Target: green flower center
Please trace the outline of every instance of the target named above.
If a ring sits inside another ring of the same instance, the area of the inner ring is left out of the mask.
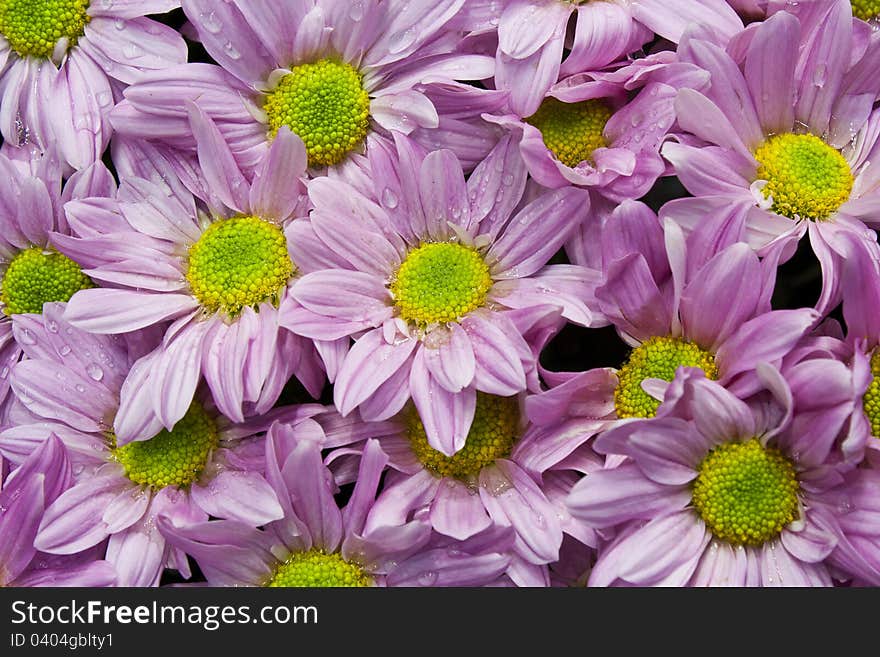
[[[280,80],[276,88],[267,95],[263,108],[267,115],[270,135],[274,136],[280,127],[286,125],[303,140],[307,150],[309,165],[314,167],[338,164],[367,137],[369,125],[370,98],[363,87],[362,76],[355,68],[345,63],[324,58],[314,63],[296,66]]]
[[[849,198],[854,179],[848,164],[839,151],[833,148],[814,135],[785,133],[770,137],[757,148],[754,155],[759,164],[756,178],[768,181],[763,190],[764,197],[773,201],[772,210],[776,213],[794,219],[827,219]]]
[[[327,554],[315,548],[305,552],[292,554],[289,559],[277,567],[275,574],[264,586],[271,587],[368,587],[372,585],[372,580],[359,566],[345,561],[339,553]]]
[[[519,436],[520,411],[517,397],[502,397],[486,394],[478,391],[474,418],[463,448],[450,457],[434,449],[429,445],[423,424],[414,406],[410,407],[407,418],[407,436],[414,454],[427,469],[439,477],[452,477],[466,481],[473,481],[483,467],[493,464],[497,459],[508,457]]]
[[[492,283],[489,269],[483,258],[474,248],[456,243],[439,242],[435,243],[425,243],[410,251],[389,286],[402,319],[421,326],[455,321],[484,304]]]
[[[223,311],[234,318],[245,306],[254,306],[266,300],[277,305],[281,293],[296,270],[287,250],[287,241],[280,226],[253,216],[241,216],[214,222],[204,232],[201,237],[189,250],[189,267],[187,275],[193,294],[207,311],[212,312]]]
[[[863,406],[864,412],[871,426],[871,434],[876,437],[880,437],[880,349],[875,349],[870,361],[871,371],[873,377],[863,397]]]
[[[671,337],[652,337],[632,351],[627,361],[618,372],[619,383],[614,393],[616,411],[618,418],[647,418],[654,417],[661,402],[643,390],[641,385],[644,380],[650,378],[672,381],[679,366],[696,367],[701,368],[709,379],[716,379],[718,374],[713,355],[695,344],[679,338]]]
[[[536,113],[525,120],[541,132],[546,147],[566,166],[573,167],[584,161],[592,162],[592,154],[594,150],[607,145],[603,132],[606,124],[612,113],[609,107],[601,100],[590,100],[573,103],[565,103],[553,97],[549,97],[544,100]]]
[[[868,21],[879,16],[880,14],[880,0],[851,0],[852,13],[856,17],[863,20]]]
[[[218,429],[212,416],[197,402],[193,402],[186,414],[170,431],[164,429],[150,440],[132,442],[123,446],[113,448],[113,456],[124,468],[127,476],[132,482],[158,489],[168,486],[186,486],[196,481],[203,471],[212,452],[219,444]]]
[[[87,13],[90,0],[0,0],[0,32],[7,40],[14,51],[20,55],[51,58],[59,41],[66,38],[66,50],[76,45],[78,38],[84,34],[84,26],[91,20]]]
[[[64,255],[37,247],[31,247],[20,252],[13,257],[2,280],[2,290],[0,300],[5,305],[4,312],[8,315],[27,313],[41,314],[44,302],[66,302],[79,290],[95,287],[93,282],[82,272],[79,265]]]
[[[796,519],[798,512],[798,483],[794,467],[778,450],[762,446],[756,438],[747,441],[725,443],[711,450],[698,467],[699,474],[693,485],[693,505],[714,536],[735,545],[758,546],[778,536],[784,527]]]

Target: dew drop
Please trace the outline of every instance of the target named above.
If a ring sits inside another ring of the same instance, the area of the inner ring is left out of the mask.
[[[438,575],[436,571],[426,571],[420,574],[419,574],[417,578],[418,582],[421,586],[431,586],[438,580]]]
[[[36,344],[37,340],[35,334],[29,329],[26,328],[21,331],[20,335],[19,340],[22,344],[28,345],[32,345]]]
[[[222,28],[222,24],[215,12],[212,11],[207,13],[201,13],[199,17],[202,25],[207,31],[213,34],[216,34],[220,32]]]
[[[398,198],[394,191],[390,188],[386,187],[382,193],[382,203],[386,208],[393,209],[397,207],[399,202]]]
[[[99,381],[103,378],[104,374],[103,370],[100,366],[95,363],[92,363],[87,366],[86,371],[89,377],[95,381]]]

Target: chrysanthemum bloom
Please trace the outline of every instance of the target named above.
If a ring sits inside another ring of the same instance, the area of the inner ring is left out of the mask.
[[[31,586],[75,586],[88,587],[110,586],[115,583],[116,573],[111,563],[100,560],[90,551],[68,557],[59,557],[38,552],[33,545],[44,510],[71,484],[71,466],[62,443],[56,436],[50,434],[7,479],[0,494],[0,586],[24,587]]]
[[[515,138],[530,175],[540,185],[553,189],[574,185],[589,190],[595,199],[609,199],[614,202],[642,197],[667,169],[660,154],[660,146],[675,121],[674,103],[677,87],[654,79],[651,73],[637,83],[642,87],[633,94],[631,77],[645,73],[641,66],[633,65],[621,78],[596,79],[595,74],[576,75],[562,80],[553,86],[533,114],[485,114],[485,119],[501,126]],[[691,84],[691,77],[687,76],[677,84]],[[702,81],[705,74],[693,75],[693,81]]]
[[[522,396],[501,397],[478,392],[473,420],[463,447],[452,456],[448,456],[429,445],[425,424],[411,403],[393,420],[348,441],[337,440],[327,458],[336,461],[336,452],[346,455],[363,450],[366,439],[377,440],[388,457],[392,471],[386,476],[384,488],[374,507],[372,521],[367,527],[402,523],[412,518],[424,517],[436,532],[458,540],[468,540],[491,526],[511,527],[516,534],[514,552],[522,563],[512,563],[508,576],[520,586],[544,586],[545,565],[557,560],[564,531],[586,545],[595,544],[591,531],[571,519],[563,501],[580,473],[602,468],[599,457],[578,450],[577,428],[562,420],[554,428],[529,424],[524,414]]]
[[[634,348],[626,362],[617,370],[602,368],[579,374],[570,374],[559,392],[550,395],[551,411],[566,413],[565,400],[574,400],[574,409],[588,408],[587,414],[579,420],[584,431],[603,431],[613,419],[653,418],[678,367],[697,368],[744,399],[759,385],[754,374],[755,365],[763,360],[778,365],[819,318],[813,309],[771,310],[770,301],[776,277],[776,258],[769,256],[762,262],[746,244],[736,242],[715,252],[722,239],[708,245],[692,241],[686,242],[675,224],[667,224],[665,232],[653,211],[639,201],[624,202],[612,212],[600,235],[605,282],[595,290],[599,310],[615,325],[621,338]],[[724,312],[707,312],[706,308],[724,308]]]
[[[877,166],[880,113],[870,111],[880,91],[880,81],[875,74],[880,62],[880,48],[870,48],[854,62],[852,19],[848,2],[825,3],[821,21],[805,22],[786,12],[777,12],[753,30],[741,64],[716,44],[700,39],[689,39],[678,48],[681,59],[703,66],[711,75],[711,85],[702,92],[682,88],[675,103],[680,127],[704,142],[668,143],[661,150],[686,188],[697,197],[672,201],[661,210],[661,217],[670,217],[687,230],[733,233],[763,254],[769,245],[786,243],[789,254],[806,233],[823,270],[823,287],[816,308],[824,314],[839,301],[839,268],[844,253],[840,241],[841,233],[855,234],[877,251],[875,233],[865,225],[876,226],[880,199]],[[721,222],[718,209],[740,205],[748,211],[734,216],[735,221]]]
[[[445,26],[463,4],[463,0],[424,2],[365,0],[352,5],[331,0],[289,0],[282,2],[243,0],[185,0],[182,5],[207,51],[221,65],[191,64],[146,77],[126,91],[125,99],[113,112],[114,128],[133,137],[156,139],[187,149],[195,146],[186,118],[186,101],[195,100],[216,122],[244,171],[253,168],[281,126],[287,126],[305,141],[311,173],[348,165],[351,153],[362,151],[368,135],[394,130],[410,134],[425,129],[440,131],[431,138],[443,140],[443,133],[451,134],[450,145],[470,140],[482,143],[482,157],[492,147],[491,131],[460,120],[496,108],[505,94],[461,84],[455,81],[491,78],[495,66],[491,57],[455,53],[458,36]]]
[[[65,443],[75,467],[76,483],[46,508],[35,543],[37,549],[54,554],[75,554],[108,539],[106,559],[115,565],[121,586],[155,586],[165,564],[188,576],[189,570],[183,554],[167,545],[155,526],[155,516],[162,512],[185,523],[204,520],[211,516],[261,524],[281,517],[282,509],[261,472],[264,440],[259,436],[277,416],[296,422],[301,411],[284,407],[241,424],[231,424],[216,411],[206,394],[192,399],[183,418],[167,430],[154,414],[146,418],[120,415],[119,394],[124,385],[140,385],[138,370],[124,383],[134,358],[123,340],[114,336],[96,336],[76,329],[62,319],[62,304],[47,304],[44,317],[29,315],[15,318],[16,333],[30,332],[33,341],[25,347],[29,359],[16,364],[12,374],[12,389],[31,417],[19,413],[15,425],[0,434],[0,448],[5,456],[14,460],[34,449],[53,432]],[[124,425],[137,440],[123,443],[114,432],[113,427]],[[143,423],[130,427],[131,420]]]
[[[601,550],[588,582],[592,585],[683,586],[827,586],[832,583],[825,561],[838,541],[825,501],[833,497],[842,486],[840,475],[826,466],[830,445],[811,442],[812,437],[800,431],[791,404],[791,389],[775,368],[763,363],[757,368],[775,399],[753,408],[693,370],[682,374],[681,395],[666,402],[671,406],[662,418],[634,421],[600,435],[593,445],[598,452],[629,457],[618,467],[590,474],[574,487],[568,502],[573,515],[595,529],[614,528],[617,533],[613,541]]]
[[[311,257],[328,263],[326,270],[307,274],[295,282],[290,294],[302,307],[282,308],[282,323],[293,331],[320,340],[358,336],[335,377],[334,401],[343,416],[359,407],[363,419],[378,420],[394,416],[412,396],[424,423],[430,446],[450,456],[463,447],[474,413],[477,391],[507,397],[526,389],[528,376],[536,386],[535,353],[522,335],[538,315],[561,311],[565,318],[583,325],[602,322],[586,307],[596,280],[592,271],[573,265],[544,266],[574,227],[589,200],[582,190],[569,188],[546,193],[517,211],[527,175],[509,138],[502,140],[466,183],[459,163],[450,151],[436,151],[427,156],[415,143],[400,135],[396,153],[375,152],[371,164],[382,207],[340,180],[316,179],[308,187],[313,206],[309,224],[301,223],[299,243],[310,247]]]
[[[331,473],[322,463],[319,442],[297,436],[289,426],[274,425],[266,439],[266,473],[284,510],[284,517],[260,529],[235,521],[215,521],[185,524],[172,517],[160,516],[157,523],[169,542],[195,559],[210,584],[219,586],[319,587],[418,586],[472,586],[489,583],[504,572],[509,560],[510,531],[486,531],[470,541],[458,542],[433,535],[424,519],[369,529],[376,492],[388,459],[375,441],[367,441],[352,496],[343,510],[334,499],[335,487]]]
[[[115,193],[115,182],[106,167],[99,162],[71,176],[63,186],[58,162],[49,157],[35,159],[26,163],[12,161],[0,154],[0,312],[0,403],[5,399],[8,391],[10,367],[21,358],[21,346],[13,336],[11,318],[22,313],[41,313],[45,302],[65,302],[78,290],[94,287],[94,283],[82,270],[80,264],[56,251],[50,243],[50,235],[57,230],[64,233],[69,231],[63,208],[67,202],[86,197],[112,197]]]
[[[564,0],[503,0],[503,9],[497,22],[498,44],[495,79],[498,88],[510,92],[510,106],[514,113],[524,116],[532,116],[545,101],[545,96],[558,79],[578,73],[597,70],[621,60],[653,38],[653,32],[677,44],[687,25],[696,22],[725,40],[743,29],[742,21],[724,0],[676,0],[672,3],[659,0],[615,0],[608,2],[591,2]],[[566,42],[569,22],[574,17],[573,38]],[[563,47],[570,50],[563,60]]]
[[[141,179],[125,179],[116,204],[85,202],[67,205],[71,225],[78,238],[55,236],[56,247],[85,265],[90,276],[113,287],[91,289],[72,297],[64,317],[77,327],[94,333],[119,334],[173,320],[161,345],[136,366],[137,380],[124,388],[121,403],[126,414],[156,414],[168,430],[187,413],[199,380],[204,376],[219,409],[233,421],[270,410],[291,374],[295,374],[315,397],[320,394],[324,379],[321,361],[311,341],[279,329],[278,306],[288,295],[288,283],[300,272],[290,244],[291,221],[304,199],[301,181],[307,162],[302,141],[284,127],[275,139],[251,184],[246,181],[214,124],[193,106],[193,129],[199,141],[199,154],[210,214],[202,212],[192,195]],[[117,437],[126,442],[135,437],[117,425]]]
[[[114,93],[145,71],[162,69],[186,62],[187,48],[183,39],[174,29],[144,17],[148,14],[166,12],[179,6],[178,0],[115,0],[111,1],[67,0],[6,0],[0,4],[0,85],[2,89],[0,131],[5,141],[16,146],[34,142],[78,170],[99,160],[110,138],[109,113],[114,104]]]

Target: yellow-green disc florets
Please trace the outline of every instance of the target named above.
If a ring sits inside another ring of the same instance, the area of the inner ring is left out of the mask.
[[[401,317],[420,326],[455,321],[484,304],[492,283],[489,269],[482,256],[474,248],[457,243],[438,242],[434,243],[425,243],[410,251],[398,270],[390,288]]]
[[[778,536],[785,526],[797,519],[799,485],[793,464],[774,448],[764,447],[756,438],[747,441],[725,443],[711,450],[698,467],[699,474],[693,485],[693,505],[714,536],[731,544],[758,546]]]
[[[312,549],[306,552],[295,553],[286,561],[277,567],[275,574],[264,586],[271,587],[368,587],[372,585],[372,580],[358,565],[345,561],[339,553],[328,554],[316,549]]]
[[[87,13],[90,0],[0,0],[0,32],[6,39],[13,50],[21,56],[52,58],[59,40],[66,40],[65,51],[76,44],[90,18]]]
[[[210,225],[195,244],[190,247],[187,277],[194,295],[206,310],[213,312],[223,311],[233,317],[247,306],[253,306],[266,301],[277,304],[281,293],[296,270],[288,252],[286,238],[278,225],[253,216],[242,216],[218,221]]]
[[[607,145],[603,132],[606,124],[611,116],[611,109],[600,100],[590,100],[573,103],[564,103],[552,96],[544,100],[536,113],[525,120],[541,132],[546,147],[566,166],[574,167],[583,161],[592,162],[592,154],[594,150]]]
[[[773,200],[772,210],[776,213],[795,219],[827,219],[844,203],[849,199],[854,180],[849,165],[839,151],[828,145],[815,135],[787,133],[771,136],[757,148],[754,155],[759,164],[756,178],[768,181],[763,190],[764,197]]]
[[[880,16],[880,0],[851,0],[852,13],[856,17],[862,20],[869,21]]]
[[[214,419],[198,402],[193,402],[186,414],[170,431],[164,430],[149,440],[133,442],[113,449],[114,458],[124,467],[126,475],[132,482],[158,489],[168,486],[186,486],[196,481],[205,468],[211,453],[219,445],[219,433]]]
[[[303,140],[307,150],[309,165],[314,167],[338,164],[367,137],[369,125],[369,94],[364,90],[361,73],[346,63],[327,59],[296,66],[280,80],[276,88],[267,95],[263,108],[267,115],[270,135],[274,136],[280,127],[286,125]]]
[[[407,419],[407,435],[414,454],[429,471],[440,477],[450,476],[467,482],[475,479],[481,469],[494,463],[496,459],[508,457],[519,436],[520,429],[519,424],[520,420],[519,405],[516,397],[501,397],[477,392],[475,415],[464,447],[451,457],[445,455],[429,446],[424,426],[414,406],[410,407]]]
[[[20,252],[13,257],[2,280],[2,293],[0,299],[5,305],[4,312],[8,315],[24,313],[42,313],[43,303],[68,301],[74,293],[80,290],[94,287],[94,283],[82,272],[80,266],[63,254],[44,250],[39,247],[31,247]]]
[[[645,392],[641,385],[645,379],[654,378],[672,381],[679,366],[700,367],[709,379],[717,379],[718,371],[712,354],[696,345],[681,338],[669,337],[652,337],[632,351],[627,361],[618,372],[619,383],[614,393],[615,404],[617,416],[621,418],[653,418],[661,402]]]
[[[873,378],[863,397],[863,406],[864,412],[871,426],[871,434],[875,437],[880,437],[880,349],[875,349],[870,361],[871,371]]]

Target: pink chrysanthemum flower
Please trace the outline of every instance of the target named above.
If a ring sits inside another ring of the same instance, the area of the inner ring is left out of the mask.
[[[54,433],[63,441],[70,455],[76,482],[45,509],[35,543],[37,549],[54,554],[75,554],[109,539],[106,558],[115,565],[121,586],[155,586],[166,564],[189,576],[185,555],[167,545],[154,524],[159,512],[185,523],[206,520],[209,516],[263,524],[281,517],[283,512],[271,487],[262,474],[264,442],[262,435],[276,418],[296,424],[323,410],[321,406],[282,407],[264,415],[234,425],[217,413],[208,395],[200,394],[191,400],[183,418],[167,430],[157,416],[120,416],[119,398],[131,366],[146,348],[142,336],[98,336],[77,330],[62,319],[62,304],[47,304],[45,315],[16,317],[15,331],[32,335],[26,349],[29,359],[19,362],[12,372],[12,386],[23,409],[15,409],[13,426],[0,433],[0,450],[10,460],[19,461]],[[124,426],[136,441],[121,441],[112,427]]]
[[[564,416],[543,426],[528,423],[525,412],[534,396],[501,397],[478,392],[474,416],[463,447],[450,457],[430,446],[425,425],[412,403],[393,419],[382,423],[362,423],[360,431],[335,431],[327,461],[333,470],[362,450],[367,439],[377,440],[388,457],[392,472],[386,476],[384,489],[374,505],[373,522],[377,527],[384,523],[398,524],[412,518],[424,517],[436,532],[464,542],[492,526],[511,527],[515,533],[514,555],[506,576],[521,586],[546,586],[546,564],[556,561],[565,532],[584,545],[595,545],[594,532],[572,519],[564,503],[579,474],[602,468],[600,459],[576,439],[581,427]]]
[[[311,181],[308,192],[314,205],[309,222],[297,222],[294,242],[311,253],[303,256],[327,263],[324,269],[301,277],[290,291],[299,306],[282,307],[282,323],[293,331],[322,341],[357,336],[335,379],[334,401],[343,416],[359,407],[363,419],[378,420],[394,416],[412,396],[425,425],[430,445],[450,456],[463,447],[474,413],[477,391],[508,397],[525,389],[530,378],[536,386],[535,352],[523,336],[549,315],[559,314],[584,326],[601,322],[584,303],[596,281],[591,271],[574,265],[544,266],[572,230],[589,199],[581,189],[569,188],[546,193],[517,211],[527,176],[512,141],[504,138],[467,181],[453,153],[439,150],[426,156],[416,144],[401,135],[395,152],[374,152],[370,162],[382,207],[344,182],[325,178]]]
[[[271,408],[290,376],[294,373],[314,396],[319,395],[325,379],[320,358],[311,341],[279,329],[278,305],[288,297],[288,282],[301,272],[290,242],[294,216],[302,211],[304,185],[297,179],[305,173],[306,155],[302,141],[283,127],[250,183],[241,173],[215,125],[193,105],[193,130],[199,141],[199,156],[210,214],[204,213],[187,191],[143,179],[129,178],[121,186],[118,204],[87,201],[68,205],[68,215],[76,237],[54,236],[58,249],[83,263],[91,277],[113,287],[90,289],[71,298],[64,317],[77,327],[98,334],[120,334],[173,320],[161,345],[139,363],[122,395],[123,413],[156,413],[168,430],[185,415],[203,375],[220,410],[233,421],[242,421],[246,414],[260,414]],[[134,437],[117,425],[117,437],[126,442]]]
[[[615,208],[602,228],[599,248],[581,243],[585,250],[569,249],[575,261],[595,258],[591,251],[600,250],[604,282],[595,289],[596,306],[633,350],[620,369],[604,368],[558,376],[560,390],[547,394],[552,405],[542,415],[571,412],[565,405],[573,402],[574,409],[587,409],[581,421],[585,438],[621,419],[654,417],[671,381],[680,367],[695,368],[744,399],[760,387],[753,371],[757,363],[764,361],[778,365],[819,318],[813,309],[771,310],[770,300],[776,277],[776,258],[768,257],[762,262],[746,244],[734,242],[726,246],[723,235],[710,243],[686,240],[674,224],[663,225],[646,205],[630,200]],[[725,313],[706,312],[707,307],[724,307]]]
[[[88,197],[112,198],[115,194],[116,186],[112,176],[100,161],[73,175],[63,185],[59,162],[49,157],[39,157],[32,160],[13,161],[0,154],[0,314],[0,404],[7,397],[10,367],[21,358],[21,346],[13,336],[11,318],[24,313],[41,313],[45,302],[65,302],[79,290],[93,287],[94,283],[82,270],[80,264],[58,252],[50,243],[50,235],[56,232],[67,233],[69,229],[64,210],[66,203]]]
[[[573,185],[589,190],[595,207],[593,214],[603,215],[603,204],[643,197],[667,168],[660,154],[660,147],[675,121],[674,103],[678,87],[703,86],[707,74],[692,64],[681,65],[670,52],[661,54],[636,61],[613,71],[578,74],[561,80],[552,86],[533,113],[515,113],[507,106],[503,113],[485,114],[483,118],[502,127],[516,139],[531,177],[541,186],[554,189]]]
[[[827,504],[843,487],[839,473],[825,466],[831,445],[814,443],[798,427],[798,416],[792,409],[790,387],[774,367],[764,364],[757,367],[772,396],[752,408],[695,370],[684,374],[679,396],[666,400],[670,407],[662,418],[631,422],[597,437],[594,448],[601,453],[623,455],[629,458],[618,467],[593,473],[574,486],[568,502],[572,515],[596,529],[614,528],[615,538],[601,549],[589,579],[590,585],[683,586],[831,586],[831,578],[825,561],[839,540]]]
[[[839,301],[839,269],[845,253],[840,236],[853,233],[878,253],[875,233],[868,227],[877,225],[877,209],[880,205],[880,179],[876,162],[880,145],[880,112],[871,109],[880,92],[880,81],[874,73],[880,65],[880,47],[856,49],[849,2],[804,3],[815,15],[802,19],[782,10],[754,28],[730,54],[713,42],[699,38],[688,39],[678,48],[681,60],[703,66],[711,75],[711,85],[702,91],[681,89],[675,104],[680,128],[703,141],[669,142],[661,150],[684,185],[696,198],[679,199],[666,204],[660,214],[676,221],[686,230],[733,234],[763,254],[770,245],[784,243],[791,254],[798,240],[807,234],[823,271],[823,287],[816,308],[824,314]],[[735,205],[748,210],[722,221],[723,210]]]
[[[742,30],[742,22],[725,0],[615,0],[604,2],[589,2],[565,0],[502,0],[500,16],[493,16],[493,27],[497,27],[498,43],[495,78],[498,89],[510,92],[510,109],[522,116],[531,116],[536,112],[550,89],[560,78],[587,71],[594,71],[619,61],[652,39],[655,33],[677,44],[688,24],[698,22],[725,40]],[[481,14],[478,1],[475,7],[466,6],[463,12],[473,14],[474,28],[479,31]],[[564,57],[563,48],[569,49]]]
[[[458,81],[491,78],[495,64],[489,56],[456,53],[457,35],[445,26],[465,1],[409,2],[405,0],[364,0],[353,4],[331,0],[290,0],[283,2],[255,2],[251,0],[185,0],[182,5],[206,49],[220,65],[189,64],[145,78],[125,92],[125,100],[112,112],[115,129],[132,136],[159,140],[187,149],[195,146],[186,118],[186,102],[194,100],[215,120],[243,170],[254,167],[281,126],[287,126],[305,142],[312,174],[351,164],[349,155],[363,150],[368,135],[393,130],[417,136],[428,129],[442,142],[444,133],[449,135],[449,145],[465,144],[464,153],[481,144],[477,157],[485,156],[494,141],[488,126],[462,120],[499,107],[505,94],[462,84]]]
[[[75,555],[59,556],[37,552],[34,542],[45,508],[53,503],[71,484],[71,465],[62,442],[55,436],[50,434],[5,481],[0,496],[0,587],[63,586],[97,587],[114,585],[117,576],[111,563],[98,559],[95,550],[87,550]]]
[[[114,94],[145,71],[164,69],[186,61],[187,49],[184,40],[174,29],[147,18],[147,14],[167,12],[179,6],[179,0],[6,0],[0,4],[0,87],[2,91],[0,119],[0,130],[5,141],[15,146],[35,143],[76,169],[84,168],[99,160],[110,138],[109,114],[115,102]]]
[[[375,496],[388,458],[374,440],[366,443],[352,496],[342,510],[334,499],[335,487],[331,473],[321,462],[320,443],[299,435],[292,427],[275,424],[267,436],[266,475],[284,509],[284,517],[260,529],[235,521],[183,523],[172,517],[159,516],[158,525],[168,541],[194,558],[211,585],[219,586],[322,587],[417,586],[476,586],[493,582],[508,566],[511,533],[504,530],[488,530],[468,541],[454,541],[432,534],[429,526],[423,519],[371,528]]]

